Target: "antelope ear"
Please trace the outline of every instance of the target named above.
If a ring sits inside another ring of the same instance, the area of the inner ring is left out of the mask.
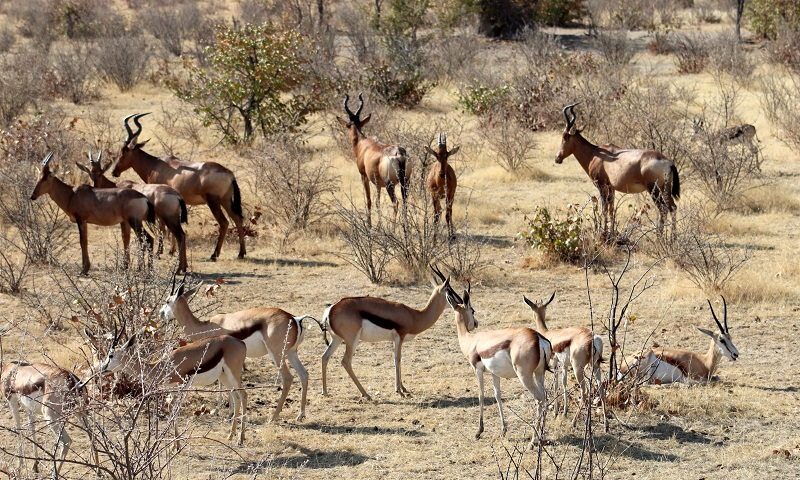
[[[124,349],[130,348],[136,344],[138,337],[138,333],[133,335],[132,335],[122,347]]]
[[[105,166],[101,167],[101,171],[104,173],[112,166],[113,162],[113,160],[110,160]]]
[[[524,295],[523,294],[523,299],[526,304],[532,309],[534,309],[536,308],[536,304],[530,300]]]
[[[83,331],[85,336],[92,342],[96,342],[96,337],[94,333],[86,327],[84,327]]]
[[[436,157],[437,154],[427,145],[424,146],[426,147],[424,147],[427,152],[435,157]]]
[[[335,118],[337,119],[337,120],[343,127],[348,128],[349,126],[349,122],[337,115]]]
[[[361,127],[362,127],[368,123],[371,119],[371,114],[369,114],[362,120],[360,120],[359,125]]]
[[[148,139],[141,142],[137,143],[136,142],[135,148],[141,149],[146,146],[150,139]]]
[[[175,295],[175,297],[176,299],[184,295],[185,289],[185,284],[183,283],[181,283]]]
[[[459,145],[457,146],[456,146],[448,152],[448,156],[451,156],[455,154],[459,151],[460,147],[460,145]]]
[[[696,327],[700,332],[705,334],[712,338],[714,338],[716,337],[715,333],[707,329],[700,327]]]
[[[82,171],[90,175],[92,175],[91,174],[88,168],[80,163],[79,162],[75,162],[76,166]]]

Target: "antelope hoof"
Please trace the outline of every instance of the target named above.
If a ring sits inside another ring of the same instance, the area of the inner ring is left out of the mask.
[[[475,435],[475,438],[476,440],[480,439],[481,436],[483,432],[483,428],[479,429]]]
[[[217,260],[217,255],[212,255],[209,260],[212,262],[216,262]]]
[[[33,465],[33,472],[35,473],[39,473],[39,470],[38,461],[35,461]]]
[[[298,422],[301,422],[305,420],[305,413],[300,413],[296,418],[295,420]]]
[[[238,257],[238,259],[244,259],[245,257],[245,252],[239,252]]]
[[[272,424],[277,424],[279,421],[279,416],[277,415],[273,415],[270,420],[269,423]]]
[[[507,432],[507,427],[505,425],[502,427],[501,436],[504,438]]]
[[[366,394],[362,394],[361,399],[363,401],[372,401],[372,397],[370,395]]]

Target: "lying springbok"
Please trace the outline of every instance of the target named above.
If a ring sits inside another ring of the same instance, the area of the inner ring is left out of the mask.
[[[142,226],[144,222],[155,223],[155,210],[153,205],[144,195],[131,189],[109,188],[94,188],[85,184],[74,188],[56,177],[50,170],[49,164],[53,156],[51,151],[43,161],[39,177],[31,196],[31,200],[35,200],[45,193],[69,216],[70,220],[78,225],[82,255],[82,274],[86,275],[90,268],[88,249],[88,224],[106,226],[121,225],[126,267],[130,261],[129,247],[131,230],[135,232],[138,239],[143,239],[147,249],[152,252],[153,239]]]
[[[70,415],[75,415],[89,436],[89,444],[94,465],[99,465],[97,452],[91,430],[84,412],[88,402],[85,387],[72,372],[52,365],[41,363],[31,363],[15,361],[7,364],[0,369],[0,395],[7,400],[15,425],[19,450],[18,458],[20,471],[24,466],[24,445],[27,441],[23,438],[20,405],[26,411],[28,419],[29,435],[27,439],[33,443],[35,451],[38,447],[34,422],[37,417],[43,417],[56,438],[55,462],[53,474],[53,478],[59,478],[59,473],[70,447],[72,440],[65,427]],[[33,472],[38,472],[38,455],[34,454]]]
[[[727,304],[723,296],[723,324],[718,319],[709,300],[707,301],[713,318],[719,329],[719,333],[703,328],[697,327],[699,331],[712,339],[707,353],[702,354],[687,350],[657,348],[627,362],[620,368],[620,376],[624,377],[630,374],[634,374],[636,379],[655,384],[709,382],[717,370],[720,359],[724,356],[733,362],[738,358],[739,353],[731,338],[727,320]]]
[[[725,128],[713,134],[717,141],[720,145],[729,144],[740,144],[747,147],[754,154],[758,153],[758,147],[754,141],[758,141],[756,133],[756,126],[749,124],[741,124],[741,125]],[[704,120],[696,118],[693,121],[694,132],[696,136],[704,132],[706,128]]]
[[[583,137],[580,129],[575,129],[576,115],[574,110],[577,103],[565,106],[563,112],[566,122],[559,151],[555,158],[555,163],[561,164],[565,158],[573,154],[599,190],[602,204],[604,237],[608,238],[608,225],[610,220],[612,237],[616,229],[614,201],[615,192],[630,193],[649,191],[659,211],[658,233],[663,234],[664,224],[668,213],[672,213],[673,235],[675,230],[677,206],[674,202],[680,198],[680,184],[678,172],[674,162],[668,159],[658,152],[651,150],[622,149],[614,145],[594,145]]]
[[[218,381],[231,392],[233,412],[228,440],[235,438],[237,418],[240,424],[237,444],[242,446],[244,439],[244,429],[247,404],[247,393],[243,386],[241,377],[246,356],[246,346],[242,341],[228,335],[221,335],[189,343],[172,351],[168,359],[164,359],[154,364],[143,364],[140,355],[134,350],[139,333],[135,334],[119,347],[118,343],[123,332],[115,333],[106,357],[95,366],[94,371],[98,374],[109,372],[126,372],[133,378],[141,379],[146,383],[165,381],[170,384],[181,385],[191,382],[192,386],[208,386]]]
[[[119,158],[112,172],[112,177],[118,177],[127,169],[132,168],[146,184],[165,184],[176,190],[188,205],[207,205],[219,225],[218,241],[210,258],[213,262],[218,258],[228,229],[229,223],[223,211],[233,220],[239,234],[239,251],[238,258],[244,258],[246,253],[243,223],[243,216],[240,191],[235,176],[230,170],[215,162],[201,162],[195,163],[185,162],[173,157],[160,159],[142,150],[147,141],[138,142],[142,127],[138,120],[149,113],[129,115],[123,122],[128,135],[121,149]],[[128,122],[132,117],[138,131],[133,132]]]
[[[557,388],[562,389],[563,399],[562,414],[566,416],[568,400],[567,386],[568,369],[571,365],[576,381],[580,388],[581,407],[585,406],[587,400],[588,388],[585,376],[585,370],[588,365],[591,369],[590,373],[594,378],[604,412],[604,423],[607,429],[608,424],[605,415],[605,407],[601,371],[601,367],[603,347],[602,337],[593,333],[588,327],[570,327],[558,329],[548,329],[546,322],[546,313],[548,305],[553,301],[555,296],[555,291],[546,302],[533,302],[523,295],[523,300],[534,312],[537,332],[545,336],[550,343],[558,363]],[[576,414],[573,424],[579,419]]]
[[[371,114],[361,120],[360,115],[364,106],[363,95],[359,93],[359,106],[354,114],[349,108],[349,95],[345,95],[343,106],[349,120],[336,116],[337,120],[346,128],[353,150],[365,193],[368,212],[371,211],[370,182],[376,186],[376,208],[380,211],[381,188],[385,188],[394,208],[394,215],[396,220],[398,205],[394,187],[399,183],[404,206],[408,195],[408,185],[411,178],[412,169],[406,149],[400,146],[380,143],[363,135],[362,128],[371,120]]]
[[[271,420],[276,423],[293,382],[293,378],[287,365],[287,359],[300,378],[302,390],[299,414],[295,420],[299,421],[304,420],[308,386],[308,374],[298,356],[297,348],[302,343],[305,331],[302,322],[310,316],[295,317],[280,308],[254,308],[231,313],[214,315],[210,321],[202,321],[195,316],[189,307],[188,300],[201,284],[187,290],[182,282],[176,291],[173,284],[173,290],[160,311],[160,317],[165,320],[175,319],[183,326],[185,334],[193,341],[209,338],[223,334],[232,336],[244,342],[247,349],[247,357],[260,357],[269,354],[280,373],[282,382],[281,394]]]
[[[128,180],[115,183],[106,177],[105,173],[110,167],[113,162],[109,161],[104,167],[101,163],[102,150],[94,159],[90,151],[88,155],[89,161],[89,166],[76,162],[77,167],[88,174],[95,188],[131,188],[146,196],[150,202],[154,205],[155,213],[159,226],[159,235],[156,253],[160,255],[163,251],[163,239],[166,229],[172,234],[171,248],[169,254],[174,254],[177,240],[179,255],[178,271],[185,272],[187,268],[186,245],[186,235],[181,224],[187,222],[188,212],[184,200],[176,190],[166,185],[137,184]]]
[[[454,230],[452,224],[452,210],[455,193],[457,186],[457,179],[454,169],[448,163],[448,158],[458,152],[461,146],[456,146],[448,152],[447,147],[447,138],[445,133],[439,133],[437,139],[437,149],[433,150],[429,145],[424,146],[427,152],[434,156],[437,161],[432,167],[427,178],[427,189],[431,195],[434,209],[434,223],[438,225],[441,214],[441,206],[440,202],[442,198],[446,198],[446,221],[448,228],[448,233],[451,238],[454,236]]]
[[[470,297],[469,286],[462,298],[454,293],[447,292],[447,301],[454,311],[456,327],[460,349],[474,370],[477,379],[480,413],[478,430],[474,438],[479,439],[484,430],[484,374],[487,369],[492,376],[495,397],[498,405],[503,436],[507,429],[502,404],[500,385],[500,378],[518,378],[524,388],[532,394],[537,403],[537,419],[533,424],[533,432],[530,447],[534,446],[537,436],[536,428],[545,412],[546,404],[546,392],[544,377],[552,353],[549,341],[534,330],[526,327],[511,328],[478,332],[473,332],[478,326]]]
[[[371,343],[392,341],[394,344],[395,390],[401,397],[411,393],[403,385],[401,375],[401,355],[403,343],[409,341],[432,326],[439,319],[446,306],[445,293],[451,289],[449,281],[438,269],[431,267],[432,271],[439,277],[442,283],[438,285],[432,281],[433,290],[426,306],[419,310],[400,303],[369,296],[343,298],[325,310],[323,322],[332,335],[332,339],[322,357],[322,377],[323,395],[327,395],[327,365],[332,355],[341,343],[345,343],[345,352],[341,363],[365,400],[371,398],[359,381],[352,368],[352,359],[358,344],[363,341]]]

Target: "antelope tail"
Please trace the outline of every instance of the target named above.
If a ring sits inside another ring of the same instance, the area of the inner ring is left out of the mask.
[[[302,322],[308,319],[313,320],[319,327],[323,336],[323,339],[326,345],[326,346],[330,344],[327,338],[327,329],[324,323],[319,321],[315,317],[308,315],[304,315],[296,317],[295,316],[295,320],[302,329]]]
[[[672,181],[672,191],[671,189],[672,197],[676,200],[680,200],[680,181],[678,171],[674,163],[671,167]]]
[[[180,209],[180,223],[188,223],[188,212],[186,204],[184,199],[180,197],[179,201]]]
[[[235,178],[232,181],[233,194],[232,203],[232,211],[241,217],[243,216],[243,212],[242,207],[240,190],[237,182]]]
[[[539,339],[540,353],[541,357],[545,364],[545,370],[552,372],[550,365],[551,360],[552,356],[552,349],[551,342],[540,334]]]
[[[592,343],[592,360],[595,365],[598,365],[607,361],[602,357],[603,349],[603,343],[601,335],[594,335]]]
[[[154,204],[147,200],[147,214],[146,219],[147,223],[152,224],[154,224],[156,220],[156,216]]]

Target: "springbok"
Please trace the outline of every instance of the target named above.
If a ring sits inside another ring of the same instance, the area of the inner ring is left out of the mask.
[[[165,320],[175,319],[183,326],[185,334],[193,341],[209,338],[223,334],[232,336],[244,342],[247,349],[247,357],[260,357],[269,354],[280,373],[282,382],[281,394],[271,420],[276,423],[293,382],[293,378],[287,365],[287,359],[299,376],[302,389],[300,411],[296,419],[300,421],[304,419],[308,386],[308,374],[298,356],[297,348],[302,343],[305,331],[302,322],[307,318],[316,320],[309,316],[296,317],[279,308],[254,308],[231,313],[214,315],[210,321],[202,321],[195,316],[189,307],[188,300],[201,284],[187,290],[182,282],[176,291],[173,285],[171,294],[159,312],[161,318]]]
[[[395,390],[401,397],[411,393],[403,385],[401,375],[401,355],[403,343],[409,341],[434,325],[444,311],[446,303],[445,293],[451,289],[449,281],[438,269],[431,267],[432,271],[441,279],[442,283],[438,285],[432,281],[433,290],[427,303],[421,310],[416,309],[400,303],[369,296],[343,298],[325,310],[323,322],[327,330],[331,332],[332,339],[322,357],[322,377],[323,395],[327,395],[327,365],[332,355],[341,343],[345,343],[345,352],[341,363],[365,400],[371,398],[359,381],[352,367],[352,359],[358,344],[363,341],[372,343],[392,341],[394,345]]]
[[[442,198],[446,198],[446,221],[448,228],[448,234],[452,238],[454,234],[454,230],[452,224],[452,210],[455,193],[457,186],[457,179],[454,169],[448,163],[448,158],[458,152],[461,146],[455,146],[452,150],[447,151],[447,136],[443,133],[439,133],[437,137],[437,149],[433,150],[429,145],[424,146],[427,152],[434,156],[437,161],[432,167],[427,178],[427,188],[432,198],[434,210],[434,221],[437,226],[441,215],[441,206],[440,202]]]
[[[616,230],[614,201],[615,191],[626,193],[640,193],[646,190],[650,193],[659,211],[658,233],[662,235],[667,214],[672,213],[673,233],[675,228],[677,206],[674,202],[680,198],[680,184],[678,172],[675,164],[660,153],[652,150],[622,149],[614,145],[594,145],[583,137],[580,130],[575,128],[576,116],[574,110],[577,103],[565,106],[563,112],[566,122],[559,151],[555,158],[555,164],[561,164],[565,158],[573,154],[598,189],[602,204],[604,237],[608,235],[608,225],[610,220],[612,237]]]
[[[719,333],[701,327],[697,327],[700,332],[709,336],[711,340],[708,351],[704,354],[697,353],[689,350],[660,348],[652,350],[627,362],[620,368],[620,377],[633,373],[637,379],[655,384],[709,382],[717,370],[720,360],[723,356],[734,362],[740,354],[731,337],[727,320],[727,304],[723,296],[723,324],[718,319],[709,300],[707,300],[712,317],[719,329]]]
[[[534,312],[537,332],[545,336],[550,343],[558,363],[559,371],[556,377],[558,386],[562,390],[563,396],[562,414],[566,416],[568,400],[567,386],[568,369],[571,365],[576,381],[580,387],[581,407],[587,402],[588,387],[585,376],[585,367],[590,366],[603,407],[605,410],[605,403],[603,398],[601,368],[603,346],[602,337],[593,333],[588,327],[572,327],[557,329],[548,329],[546,322],[546,313],[548,305],[553,301],[555,296],[555,291],[546,302],[533,302],[523,295],[523,300]],[[604,409],[604,421],[607,426],[607,422]],[[578,419],[577,414],[573,423]]]
[[[126,180],[115,183],[106,177],[105,173],[110,167],[113,162],[109,161],[104,167],[102,163],[102,150],[94,159],[90,151],[88,155],[89,161],[89,166],[76,162],[77,167],[88,174],[95,188],[131,188],[146,196],[155,207],[155,214],[159,224],[159,233],[157,254],[161,254],[163,250],[163,239],[166,229],[172,234],[171,248],[169,254],[174,255],[176,240],[179,248],[179,260],[178,271],[185,272],[187,268],[186,245],[186,235],[181,224],[187,222],[188,213],[185,201],[176,190],[166,185],[139,184]]]
[[[741,124],[741,125],[725,128],[713,134],[719,144],[740,144],[746,146],[754,154],[758,153],[758,147],[754,141],[758,141],[756,133],[756,126],[749,124]],[[696,136],[704,132],[706,128],[704,120],[696,117],[693,121],[693,128]]]
[[[98,374],[109,372],[126,372],[133,378],[141,379],[146,383],[164,382],[176,385],[191,384],[195,386],[208,386],[218,381],[231,391],[233,414],[228,440],[235,438],[237,418],[240,424],[237,444],[242,446],[244,439],[244,428],[247,403],[247,395],[241,379],[247,349],[242,341],[228,335],[221,335],[193,342],[173,350],[168,357],[154,364],[144,364],[134,348],[139,334],[133,334],[123,345],[117,345],[123,332],[115,333],[106,357],[95,366],[94,371]]]
[[[76,415],[89,436],[89,443],[94,466],[99,465],[97,452],[91,430],[84,412],[88,402],[84,384],[70,371],[49,364],[14,361],[0,368],[0,393],[7,401],[15,423],[19,450],[18,460],[20,471],[24,466],[24,443],[20,412],[21,405],[28,414],[29,441],[33,442],[34,450],[39,447],[35,437],[36,431],[34,420],[41,415],[57,439],[54,455],[55,462],[53,476],[59,479],[59,473],[70,447],[72,440],[65,427],[70,415]],[[38,473],[38,455],[34,455],[33,471]]]
[[[495,397],[498,405],[502,434],[505,435],[507,429],[502,404],[500,385],[500,378],[518,378],[524,388],[532,394],[537,403],[537,420],[533,423],[534,427],[530,445],[532,449],[537,437],[536,427],[544,414],[546,406],[546,393],[544,377],[552,352],[549,340],[534,330],[526,327],[511,328],[478,332],[474,332],[478,325],[470,297],[470,287],[464,293],[463,299],[453,292],[447,292],[447,301],[454,312],[459,345],[462,352],[473,369],[477,378],[480,413],[478,430],[474,438],[479,439],[484,430],[484,374],[487,369],[492,376]]]
[[[142,127],[139,120],[150,113],[129,115],[123,122],[128,135],[121,149],[117,163],[112,171],[112,177],[118,177],[127,169],[132,168],[146,184],[165,184],[176,190],[188,205],[199,205],[206,204],[219,225],[219,232],[216,246],[210,258],[213,262],[218,258],[228,229],[229,223],[223,211],[232,219],[238,231],[239,239],[239,251],[238,258],[244,258],[246,253],[241,198],[239,187],[234,175],[230,170],[215,162],[199,162],[195,163],[185,162],[173,157],[162,159],[149,154],[142,149],[148,141],[138,142]],[[133,132],[128,122],[132,117],[138,131]]]
[[[380,196],[381,188],[385,188],[394,208],[394,214],[396,219],[398,208],[398,204],[395,192],[395,186],[399,183],[404,206],[408,195],[408,185],[411,179],[412,167],[406,149],[400,146],[380,143],[363,135],[362,128],[371,120],[371,114],[361,120],[360,115],[364,105],[363,94],[359,93],[359,106],[354,114],[349,108],[349,95],[345,95],[343,106],[349,120],[336,116],[337,120],[347,129],[366,196],[367,208],[371,212],[370,182],[376,186],[376,207],[380,212]]]
[[[143,239],[147,249],[152,251],[153,239],[142,226],[144,222],[155,223],[155,210],[153,205],[144,195],[131,189],[109,188],[94,188],[85,184],[74,188],[56,177],[50,170],[49,164],[53,156],[51,151],[43,160],[39,177],[31,196],[32,201],[46,194],[67,214],[71,221],[78,225],[82,255],[82,274],[86,275],[90,268],[88,249],[88,224],[106,226],[121,225],[126,267],[130,260],[129,248],[131,229],[136,233],[138,239]]]

